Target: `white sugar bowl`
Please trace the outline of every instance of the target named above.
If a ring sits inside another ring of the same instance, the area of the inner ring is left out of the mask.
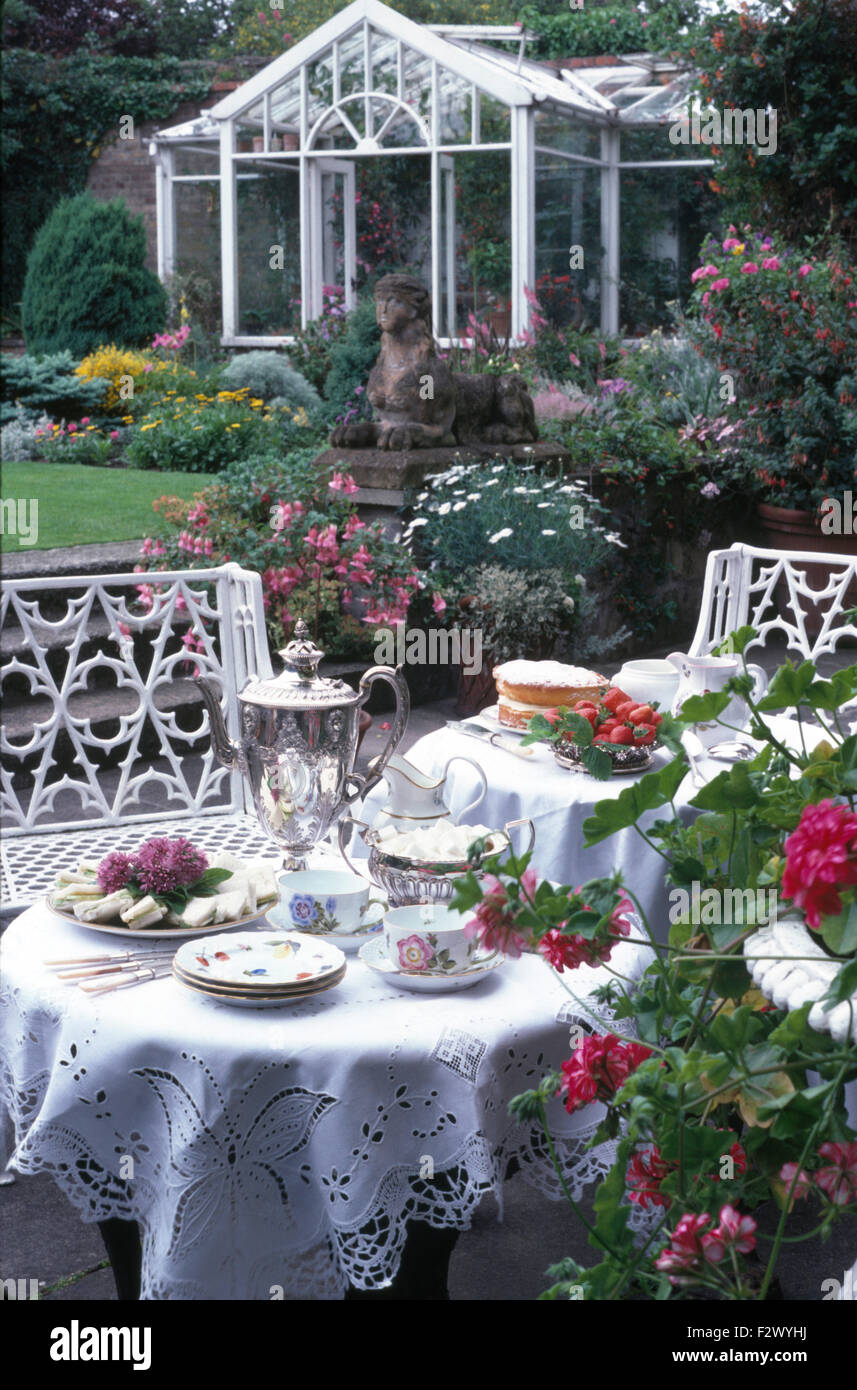
[[[620,688],[633,700],[643,703],[651,703],[656,701],[661,712],[670,710],[678,690],[680,673],[669,660],[641,659],[626,662],[610,683]]]

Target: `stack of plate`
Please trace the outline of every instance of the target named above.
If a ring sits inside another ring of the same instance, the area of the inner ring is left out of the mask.
[[[243,932],[211,936],[182,944],[173,960],[173,974],[178,983],[197,994],[242,1007],[276,1007],[312,996],[338,985],[345,975],[346,959],[342,951],[325,940],[298,932],[278,933]]]

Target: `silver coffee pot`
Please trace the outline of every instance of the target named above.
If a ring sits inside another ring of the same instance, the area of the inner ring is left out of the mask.
[[[308,854],[336,820],[343,808],[361,797],[379,781],[404,732],[409,712],[409,691],[402,674],[390,667],[375,666],[365,672],[356,692],[343,681],[320,677],[316,669],[324,654],[309,637],[307,625],[301,620],[296,624],[294,638],[280,654],[286,667],[278,677],[251,678],[239,693],[241,735],[236,742],[229,737],[221,712],[219,690],[208,678],[196,677],[210,718],[214,753],[222,764],[245,775],[261,825],[283,853],[286,869],[304,869]],[[362,779],[352,773],[357,749],[359,714],[376,679],[392,685],[397,702],[386,747],[372,762],[371,775]]]

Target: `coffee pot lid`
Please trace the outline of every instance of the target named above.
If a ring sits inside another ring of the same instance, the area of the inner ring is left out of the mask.
[[[261,680],[252,678],[240,693],[240,701],[269,708],[301,710],[346,707],[361,703],[366,694],[353,690],[344,680],[321,677],[316,670],[325,653],[310,639],[308,627],[303,620],[297,620],[293,639],[279,654],[284,663],[284,670],[276,677]]]

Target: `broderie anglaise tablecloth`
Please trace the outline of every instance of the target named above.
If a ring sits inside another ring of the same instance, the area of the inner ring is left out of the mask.
[[[409,1218],[464,1230],[486,1192],[500,1193],[508,1161],[516,1157],[528,1181],[555,1198],[561,1189],[540,1130],[511,1119],[507,1103],[570,1055],[569,1022],[583,1015],[556,976],[534,955],[510,962],[472,990],[440,996],[398,992],[351,956],[343,985],[315,998],[274,1011],[236,1009],[192,995],[169,978],[93,999],[55,980],[42,961],[122,944],[63,923],[37,905],[18,918],[4,935],[0,1003],[0,1097],[12,1114],[16,1137],[13,1166],[22,1173],[50,1172],[87,1222],[116,1217],[139,1222],[144,1242],[142,1297],[190,1299],[340,1299],[348,1286],[379,1288],[396,1276]],[[549,1114],[566,1178],[575,1196],[608,1171],[614,1145],[585,1149],[602,1113],[596,1105],[569,1117],[557,1099]],[[641,948],[623,942],[614,955],[618,970],[637,975],[649,957]],[[584,968],[573,981],[582,996],[606,974]]]

